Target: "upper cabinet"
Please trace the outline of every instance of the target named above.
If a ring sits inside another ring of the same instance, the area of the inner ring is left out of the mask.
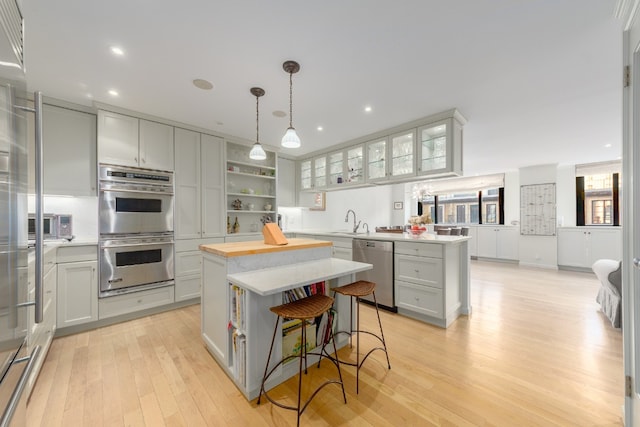
[[[415,175],[415,149],[416,133],[415,129],[413,129],[390,136],[390,140],[388,156],[392,160],[389,164],[390,168],[388,176],[390,180],[394,180],[400,178],[410,177]]]
[[[305,159],[300,162],[300,190],[315,191],[345,188],[349,186],[410,181],[423,178],[462,175],[462,128],[466,120],[457,110],[453,109],[390,129],[388,134],[381,132],[373,137],[364,137],[354,140],[354,144],[340,150]]]
[[[59,106],[44,104],[43,109],[44,188],[44,194],[49,195],[82,196],[96,196],[96,115]],[[29,192],[34,193],[34,171],[30,170],[29,177]],[[35,136],[29,131],[30,151],[35,149]],[[33,121],[33,115],[27,115],[29,122]],[[34,169],[34,162],[29,162],[30,169]],[[35,126],[29,126],[29,130],[35,129]]]
[[[174,171],[174,130],[172,126],[107,111],[98,110],[98,162],[168,171]]]
[[[296,206],[295,175],[295,161],[281,157],[278,157],[277,162],[277,186],[278,206],[288,207],[291,206]]]
[[[418,165],[417,174],[431,176],[458,175],[462,175],[462,125],[456,118],[450,118],[418,128],[418,142],[417,147]]]
[[[175,128],[175,135],[175,212],[175,235],[176,239],[223,237],[225,233],[222,206],[224,206],[224,166],[223,162],[224,142],[222,138],[183,129]]]

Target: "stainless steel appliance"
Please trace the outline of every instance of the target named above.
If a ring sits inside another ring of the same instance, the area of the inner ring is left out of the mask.
[[[395,305],[393,278],[393,242],[387,241],[353,239],[352,246],[352,260],[373,264],[373,269],[355,274],[357,280],[366,280],[376,283],[376,288],[375,292],[378,305],[382,308],[390,311],[397,312],[397,308]],[[369,296],[361,299],[366,302],[373,302],[373,298]]]
[[[0,248],[0,426],[26,426],[26,396],[24,389],[39,353],[39,347],[34,348],[29,355],[26,338],[28,326],[27,306],[35,304],[35,322],[42,321],[42,195],[42,172],[41,97],[38,92],[34,98],[35,108],[27,107],[22,56],[23,24],[21,13],[15,0],[0,0]],[[32,303],[26,300],[28,293],[27,172],[27,160],[26,115],[30,111],[36,111],[36,218],[36,267],[35,285],[36,301]]]
[[[71,240],[73,238],[72,227],[72,215],[50,214],[45,213],[43,216],[43,239],[67,239]],[[28,234],[30,240],[35,239],[35,234],[36,214],[29,214],[28,223]]]
[[[172,235],[143,236],[128,237],[100,240],[100,296],[104,297],[129,292],[170,285],[174,285],[174,245]]]
[[[157,287],[174,285],[174,262],[173,217],[174,202],[173,173],[168,172],[101,164],[99,168],[100,192],[99,201],[100,261],[100,298],[128,292],[133,292]]]
[[[99,200],[99,229],[101,236],[114,234],[118,235],[173,232],[174,193],[173,188],[173,173],[102,164],[99,168],[100,193]]]

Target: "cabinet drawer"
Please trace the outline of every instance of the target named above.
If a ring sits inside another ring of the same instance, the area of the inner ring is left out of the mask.
[[[443,308],[443,291],[439,289],[411,284],[402,282],[395,282],[396,298],[396,305],[400,308],[402,308],[430,316],[442,319],[444,311]]]
[[[57,262],[60,263],[74,262],[89,261],[96,261],[98,258],[98,249],[97,245],[89,245],[85,246],[62,246],[58,247],[57,252]]]
[[[443,245],[437,244],[422,243],[410,242],[396,242],[394,251],[396,254],[400,254],[417,256],[437,258],[443,258]]]
[[[395,255],[394,275],[396,280],[401,280],[420,285],[428,286],[436,288],[443,288],[442,260],[437,258],[420,257],[404,255]]]
[[[183,252],[175,254],[175,275],[177,276],[192,275],[196,274],[197,275],[201,275],[201,261],[202,255],[200,251],[194,251],[190,252]]]
[[[102,319],[164,305],[174,302],[174,286],[168,286],[160,288],[154,289],[127,294],[103,298],[99,300],[99,319]]]
[[[196,298],[200,298],[201,294],[201,275],[196,275],[194,276],[182,277],[176,278],[175,283],[175,302]]]

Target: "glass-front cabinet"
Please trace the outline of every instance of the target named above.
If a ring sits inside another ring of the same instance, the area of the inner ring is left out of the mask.
[[[462,126],[453,118],[423,126],[418,129],[418,165],[417,174],[433,176],[456,175],[462,175]]]
[[[346,150],[346,164],[347,168],[346,177],[347,184],[352,185],[363,183],[365,182],[364,173],[364,145],[359,145]]]
[[[344,180],[344,156],[342,151],[332,153],[327,156],[328,162],[329,177],[328,186],[334,186],[343,184]]]
[[[390,156],[391,160],[389,174],[389,178],[392,179],[406,177],[415,175],[415,152],[416,130],[412,128],[412,130],[407,131],[390,136]]]
[[[367,156],[366,165],[366,178],[368,182],[375,182],[385,180],[387,176],[387,165],[386,161],[387,155],[386,156],[388,138],[385,137],[380,139],[368,142],[366,145]]]
[[[304,160],[300,162],[300,186],[301,190],[312,190],[312,160]]]
[[[327,185],[327,160],[326,156],[321,156],[313,159],[313,165],[314,175],[313,181],[314,183],[313,188],[316,190],[324,189]]]
[[[409,181],[425,177],[438,177],[462,175],[462,128],[467,121],[455,108],[396,127],[393,130],[405,129],[385,136],[383,132],[377,134],[382,135],[363,144],[361,138],[351,146],[344,144],[345,148],[340,151],[330,152],[315,158],[302,160],[300,164],[301,190],[316,191],[320,189],[334,189],[373,184]]]

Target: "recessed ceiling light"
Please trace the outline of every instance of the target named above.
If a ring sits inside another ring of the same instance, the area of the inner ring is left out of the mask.
[[[282,118],[287,116],[287,113],[283,111],[279,110],[276,110],[272,112],[272,115],[276,117]]]
[[[108,91],[109,95],[116,97],[120,95],[119,94],[115,89],[114,91],[113,89]]]
[[[89,93],[85,95],[87,96],[86,97],[90,99],[94,98],[92,97],[94,96],[90,93]]]
[[[318,126],[317,129],[318,131],[322,131],[323,129],[323,127],[322,126]]]
[[[122,56],[124,55],[124,51],[120,47],[114,46],[113,45],[110,49],[113,54],[118,56]]]
[[[194,79],[193,82],[194,86],[200,89],[205,90],[210,90],[213,88],[213,84],[210,82],[206,80],[202,79]]]
[[[607,145],[606,143],[604,147],[607,148],[609,148],[613,145],[609,143]]]
[[[372,111],[372,107],[370,106],[365,106],[364,111],[366,112],[370,112]]]

